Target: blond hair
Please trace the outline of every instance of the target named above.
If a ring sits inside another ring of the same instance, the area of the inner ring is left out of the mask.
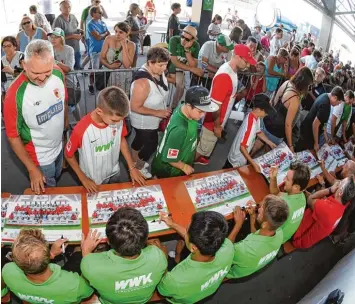
[[[26,274],[38,274],[43,272],[48,266],[50,262],[50,251],[49,246],[41,230],[37,229],[22,229],[19,234],[12,246],[12,253],[13,259],[17,266]]]

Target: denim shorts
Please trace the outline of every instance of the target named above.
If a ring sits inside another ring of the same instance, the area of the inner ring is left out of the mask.
[[[283,142],[283,138],[279,138],[272,134],[267,130],[263,121],[262,119],[260,122],[260,127],[263,132],[271,142],[272,142],[276,145],[278,145],[282,143]]]

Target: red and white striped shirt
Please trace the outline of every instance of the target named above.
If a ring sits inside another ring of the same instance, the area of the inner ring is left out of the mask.
[[[123,120],[119,124],[115,125],[99,126],[91,117],[91,113],[82,118],[73,131],[69,141],[66,146],[65,152],[67,156],[71,158],[78,149],[79,151],[79,161],[81,170],[91,179],[97,184],[101,184],[106,179],[114,175],[118,174],[120,169],[119,162],[121,139],[127,135],[127,129]]]
[[[234,167],[240,167],[246,165],[247,161],[240,150],[240,145],[246,148],[249,153],[252,149],[256,139],[257,134],[261,132],[260,127],[260,119],[253,114],[254,113],[249,113],[243,122],[234,140],[232,145],[228,156],[228,160],[232,165]]]

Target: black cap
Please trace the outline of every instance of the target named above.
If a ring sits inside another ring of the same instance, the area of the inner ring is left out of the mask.
[[[209,96],[209,92],[206,88],[198,86],[191,86],[186,92],[185,99],[185,103],[187,103],[205,112],[213,112],[218,111],[219,107],[216,103],[212,102],[210,97]]]
[[[270,104],[270,99],[268,95],[261,93],[263,94],[256,94],[254,97],[252,102],[253,102],[255,108],[258,108],[265,111],[268,115],[275,114],[276,112],[276,111]]]

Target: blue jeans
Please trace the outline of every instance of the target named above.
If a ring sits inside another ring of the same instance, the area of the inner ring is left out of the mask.
[[[81,53],[80,51],[76,51],[74,55],[75,57],[75,62],[74,69],[79,70],[81,69]]]
[[[48,165],[40,166],[40,169],[45,177],[46,181],[46,186],[49,187],[55,187],[56,185],[56,180],[60,177],[62,169],[63,159],[63,148],[61,151],[54,162]]]

